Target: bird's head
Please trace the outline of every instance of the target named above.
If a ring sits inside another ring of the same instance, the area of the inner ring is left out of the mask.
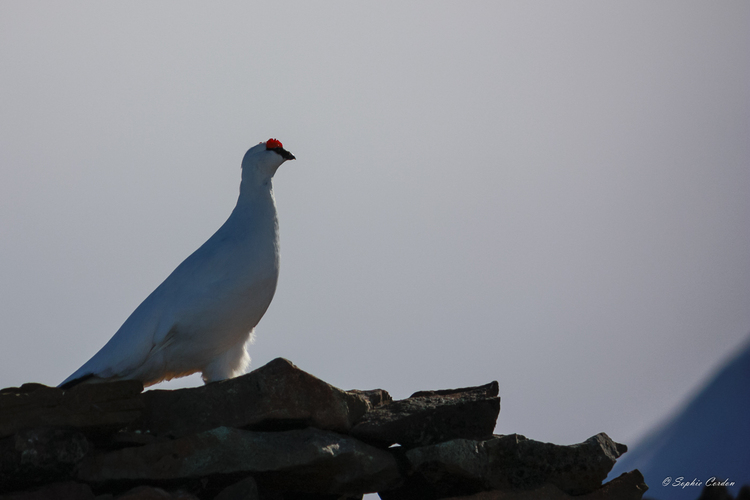
[[[282,143],[276,139],[269,139],[268,141],[262,142],[248,150],[242,161],[243,179],[254,179],[262,183],[271,179],[281,164],[288,160],[294,160],[295,156],[285,149],[283,147]]]

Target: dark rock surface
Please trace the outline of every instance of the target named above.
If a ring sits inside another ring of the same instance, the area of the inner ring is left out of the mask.
[[[369,409],[371,409],[381,405],[390,403],[392,402],[392,398],[388,392],[379,388],[374,390],[351,390],[346,392],[358,395],[364,398],[369,404]]]
[[[582,495],[599,488],[620,455],[627,451],[627,447],[613,442],[605,433],[600,433],[579,444],[564,446],[534,441],[517,434],[497,437],[484,443],[489,457],[490,483],[494,488],[510,487],[519,488],[535,487],[544,483],[552,483],[570,495]]]
[[[353,494],[377,491],[395,486],[401,481],[395,458],[389,453],[343,435],[313,428],[276,432],[259,432],[220,427],[215,429],[169,441],[103,453],[93,453],[81,463],[77,475],[78,480],[95,485],[138,483],[168,484],[175,481],[217,477],[236,474],[249,475],[272,489],[286,489],[332,494]]]
[[[364,417],[352,430],[353,435],[363,440],[385,446],[397,444],[407,447],[422,446],[458,438],[473,439],[483,439],[491,436],[500,410],[500,401],[497,381],[484,386],[440,391],[421,391],[404,400],[393,401],[369,411]]]
[[[49,484],[42,487],[22,492],[18,492],[5,495],[0,495],[0,500],[95,500],[95,496],[91,489],[88,485],[71,481]]]
[[[451,497],[447,500],[574,500],[640,500],[644,492],[648,489],[644,482],[643,476],[637,470],[622,475],[606,484],[600,488],[588,494],[577,496],[569,495],[553,484],[546,484],[536,488],[525,490],[495,490],[482,492],[469,496]]]
[[[39,384],[25,384],[19,388],[8,388],[0,390],[0,437],[8,436],[19,430],[37,427],[67,427],[76,428],[93,435],[111,433],[127,425],[140,415],[144,405],[141,394],[143,390],[142,383],[135,381],[122,381],[113,383],[80,385],[68,391]]]
[[[148,486],[139,486],[113,498],[112,500],[199,500],[199,498],[192,494],[181,490],[170,492],[160,488]],[[94,500],[109,500],[109,499],[98,497]]]
[[[647,488],[637,470],[602,485],[617,458],[627,450],[601,433],[578,445],[562,446],[534,441],[518,435],[492,436],[500,405],[497,382],[471,388],[419,392],[404,400],[394,401],[385,390],[342,391],[282,360],[278,359],[244,376],[191,389],[144,392],[138,382],[85,384],[66,390],[31,384],[0,391],[0,500],[344,500],[361,498],[364,493],[378,492],[383,500],[461,498],[478,500],[513,499],[639,500]]]
[[[697,500],[750,500],[750,485],[745,485],[741,487],[736,497],[736,499],[725,485],[713,485],[711,486],[704,486]],[[718,481],[722,481],[720,477]]]
[[[78,431],[69,429],[39,428],[19,431],[12,436],[0,440],[0,492],[31,485],[49,483],[57,480],[64,481],[72,476],[76,466],[88,452],[90,447],[88,440]]]
[[[215,498],[215,500],[260,500],[257,485],[255,481],[252,477],[248,477],[227,487],[218,494]]]
[[[278,429],[311,426],[321,429],[345,432],[368,411],[369,405],[365,397],[338,389],[301,370],[284,358],[277,358],[266,365],[244,376],[210,384],[201,387],[169,391],[163,390],[154,390],[144,393],[143,398],[145,405],[142,415],[130,428],[158,434],[168,433],[174,436],[182,436],[222,426],[242,428],[267,428]]]
[[[488,440],[479,441],[462,439],[407,450],[404,454],[412,473],[401,487],[383,494],[384,500],[396,500],[414,498],[439,498],[464,492],[478,492],[486,490],[530,490],[546,484],[552,485],[568,495],[580,495],[589,493],[599,488],[617,459],[625,450],[624,446],[615,443],[603,432],[580,444],[563,446],[533,441],[519,435],[495,436]]]

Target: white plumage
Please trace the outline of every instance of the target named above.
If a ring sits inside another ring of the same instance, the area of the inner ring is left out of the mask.
[[[69,387],[80,382],[132,379],[141,380],[145,386],[198,372],[202,373],[203,381],[209,382],[233,377],[243,373],[250,362],[245,345],[252,340],[254,329],[266,311],[275,293],[279,268],[278,221],[271,180],[282,162],[295,158],[277,140],[271,139],[248,150],[242,161],[242,177],[238,202],[228,219],[211,238],[180,264],[136,309],[104,347],[59,386]]]

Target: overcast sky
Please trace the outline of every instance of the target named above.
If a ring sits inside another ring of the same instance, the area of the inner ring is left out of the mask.
[[[469,386],[499,380],[502,409],[496,430],[564,444],[579,442],[602,430],[628,445],[676,407],[744,341],[750,331],[750,7],[748,2],[312,2],[50,2],[5,0],[0,5],[0,388],[34,381],[55,386],[102,347],[138,304],[185,258],[223,223],[237,200],[241,158],[250,146],[276,136],[298,159],[281,167],[274,180],[281,227],[282,267],[276,298],[259,326],[251,355],[255,369],[278,356],[343,389],[383,387],[400,399],[417,390]],[[195,375],[168,387],[201,384]]]

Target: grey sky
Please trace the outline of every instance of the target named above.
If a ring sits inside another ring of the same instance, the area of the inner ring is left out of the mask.
[[[750,329],[750,10],[748,2],[403,2],[129,3],[4,1],[0,10],[0,387],[33,381],[56,385],[98,350],[149,292],[225,221],[237,198],[240,160],[250,146],[275,136],[299,159],[283,166],[274,179],[281,226],[282,268],[277,297],[257,330],[253,368],[281,356],[342,389],[383,387],[399,398],[417,390],[482,384],[497,378],[503,403],[497,431],[562,443],[577,442],[603,430],[619,441],[631,442],[674,407],[742,342]],[[200,383],[195,376],[170,386]]]

